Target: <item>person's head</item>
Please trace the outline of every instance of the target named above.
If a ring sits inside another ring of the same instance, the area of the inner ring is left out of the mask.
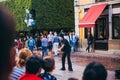
[[[70,35],[73,33],[69,32],[69,36]]]
[[[40,36],[39,37],[38,35],[37,40],[40,40]]]
[[[88,64],[85,69],[83,73],[83,80],[106,80],[107,76],[107,71],[104,66],[100,63],[96,62],[92,62]]]
[[[27,36],[27,41],[29,38],[29,36]]]
[[[62,32],[63,32],[62,28],[61,31]]]
[[[25,36],[23,40],[26,41],[27,38]]]
[[[43,58],[43,68],[46,72],[50,72],[54,70],[55,68],[55,63],[54,58],[50,56],[47,56]]]
[[[52,31],[50,31],[49,34],[52,34]]]
[[[30,39],[32,39],[32,36],[30,36]]]
[[[54,36],[57,36],[57,32],[54,32]]]
[[[75,35],[75,32],[73,30],[72,34]]]
[[[46,35],[43,35],[43,38],[46,38]]]
[[[41,71],[43,61],[42,57],[40,57],[36,55],[33,55],[29,57],[26,61],[26,73],[32,74],[39,75]]]
[[[20,37],[19,39],[20,43],[22,41]]]
[[[24,65],[25,67],[26,60],[28,57],[32,55],[32,53],[29,49],[25,48],[21,49],[18,53],[18,57],[17,66],[23,67]]]
[[[12,48],[13,46],[14,41],[15,37],[15,25],[16,27],[13,16],[10,11],[6,8],[2,6],[0,6],[0,80],[6,80],[7,78],[7,77],[12,69],[13,65],[12,66],[11,60],[15,60],[10,58],[15,58],[10,56],[15,56],[15,54],[11,53],[14,48]]]
[[[62,36],[61,34],[59,38],[61,39],[59,40],[61,40],[65,39],[64,38],[63,34]]]
[[[91,34],[90,30],[89,32],[88,30],[88,36],[92,35]]]

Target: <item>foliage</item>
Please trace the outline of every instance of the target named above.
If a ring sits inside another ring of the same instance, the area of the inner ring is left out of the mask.
[[[36,25],[36,26],[31,27],[33,28],[43,30],[52,30],[67,29],[69,30],[74,29],[74,13],[73,0],[7,0],[4,4],[10,8],[14,14],[16,18],[17,24],[17,30],[20,31],[27,30],[27,29],[26,25],[24,21],[25,17],[25,7],[28,6],[30,10],[31,9],[35,9],[36,13],[36,20],[35,20],[37,24]]]
[[[53,30],[56,29],[54,30],[63,29],[67,29],[69,30],[74,28],[74,13],[73,0],[36,0],[32,2],[32,9],[33,7],[36,11],[36,16],[37,14],[36,20],[38,25],[37,26],[38,29],[49,29]]]
[[[16,24],[17,22],[16,28],[17,26],[17,31],[23,31],[27,30],[27,29],[26,25],[24,21],[26,13],[25,11],[25,7],[28,6],[29,9],[31,6],[31,0],[8,0],[4,2],[4,6],[5,4],[13,13],[16,19]]]

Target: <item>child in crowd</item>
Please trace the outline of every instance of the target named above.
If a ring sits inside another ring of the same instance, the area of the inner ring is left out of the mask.
[[[32,55],[34,56],[29,57],[26,62],[26,72],[17,80],[44,80],[41,78],[37,76],[40,75],[43,61],[42,58],[36,55]]]
[[[43,58],[43,69],[46,71],[44,73],[40,74],[40,77],[44,79],[42,80],[57,80],[55,76],[52,75],[52,73],[55,68],[55,63],[54,59],[50,56],[47,56]]]
[[[30,55],[31,57],[32,53],[29,49],[25,48],[21,49],[18,53],[18,58],[16,66],[14,67],[11,74],[10,75],[10,79],[13,80],[18,80],[18,79],[25,71],[25,66],[26,60]]]

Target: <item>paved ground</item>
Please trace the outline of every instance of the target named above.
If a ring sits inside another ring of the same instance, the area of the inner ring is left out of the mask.
[[[81,66],[85,66],[90,62],[96,61],[102,63],[108,70],[112,70],[112,71],[116,70],[120,70],[120,55],[115,55],[107,53],[100,52],[92,53],[81,52],[77,52],[75,53],[74,53],[71,55],[73,60],[73,62],[77,62],[77,64]]]
[[[55,56],[56,68],[53,73],[53,76],[54,74],[57,78],[57,80],[68,80],[68,78],[73,77],[79,79],[77,80],[82,80],[82,75],[86,65],[90,62],[95,61],[102,63],[106,68],[108,72],[108,75],[107,80],[115,80],[115,75],[114,77],[115,73],[114,70],[118,70],[119,69],[120,71],[120,55],[115,55],[107,53],[109,52],[104,52],[96,51],[95,53],[91,53],[81,52],[71,53],[71,58],[73,66],[73,70],[74,70],[73,72],[69,72],[67,69],[67,60],[66,63],[66,71],[62,71],[60,70],[61,66],[61,55],[59,56]]]
[[[84,70],[85,66],[80,66],[75,63],[73,63],[73,70],[75,71],[71,72],[70,72],[66,69],[66,71],[62,71],[60,70],[61,66],[61,58],[59,57],[55,57],[56,65],[56,69],[54,70],[53,75],[55,75],[56,76],[58,80],[68,80],[68,78],[73,77],[79,79],[77,80],[82,80],[82,74]],[[109,71],[108,69],[108,79],[106,80],[114,80],[114,73],[115,75],[114,71]],[[66,63],[66,67],[67,69],[67,61]]]

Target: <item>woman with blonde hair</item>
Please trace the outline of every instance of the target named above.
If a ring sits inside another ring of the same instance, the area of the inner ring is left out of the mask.
[[[18,59],[16,63],[16,65],[13,69],[12,73],[10,75],[10,79],[13,80],[18,80],[18,79],[25,71],[25,66],[26,60],[30,55],[31,57],[32,53],[29,49],[25,48],[21,49],[18,53]]]

